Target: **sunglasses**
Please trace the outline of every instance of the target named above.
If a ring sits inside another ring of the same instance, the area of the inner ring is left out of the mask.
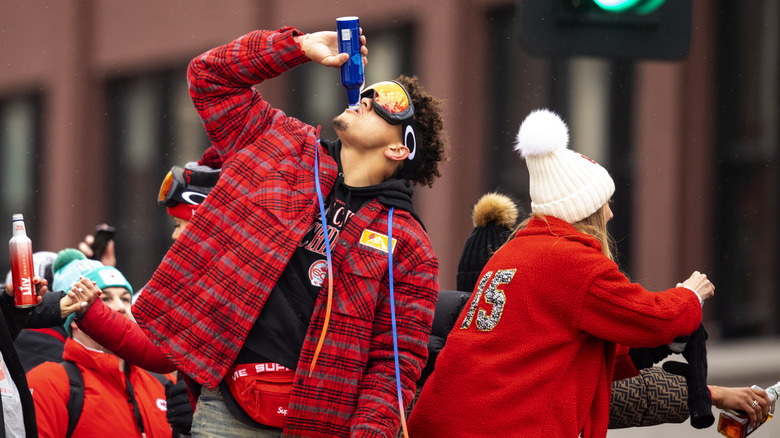
[[[180,197],[176,195],[182,191],[185,184],[182,175],[183,171],[179,166],[174,166],[166,175],[161,185],[158,195],[158,205],[171,206],[177,204]]]
[[[414,108],[411,97],[405,88],[399,83],[395,81],[382,81],[368,87],[361,92],[361,98],[371,98],[373,102],[373,109],[379,116],[392,125],[402,125],[404,144],[410,152],[408,160],[413,160],[416,154],[416,138],[414,128]]]
[[[171,207],[179,203],[191,205],[198,205],[204,201],[211,187],[215,185],[219,177],[219,172],[208,173],[202,172],[197,172],[177,166],[173,166],[166,175],[161,185],[158,195],[158,204]],[[195,187],[200,185],[204,187]]]

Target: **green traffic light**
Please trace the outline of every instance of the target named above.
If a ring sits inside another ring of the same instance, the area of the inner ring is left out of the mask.
[[[657,10],[667,0],[592,0],[602,10],[619,14],[629,12],[643,15],[651,13]]]
[[[636,6],[635,11],[638,14],[642,15],[651,13],[655,11],[659,8],[664,4],[666,0],[646,0],[641,2]]]
[[[624,12],[634,7],[641,0],[594,0],[594,2],[597,6],[606,11],[619,13]]]

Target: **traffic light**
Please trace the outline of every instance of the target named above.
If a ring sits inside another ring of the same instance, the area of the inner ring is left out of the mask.
[[[516,24],[520,42],[529,52],[540,55],[578,55],[617,58],[679,59],[687,53],[690,45],[692,10],[692,0],[518,0]]]

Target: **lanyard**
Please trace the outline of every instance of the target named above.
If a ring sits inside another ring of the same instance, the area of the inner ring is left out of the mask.
[[[138,426],[141,433],[142,437],[146,437],[143,422],[138,404],[135,397],[133,387],[130,381],[130,364],[125,362],[125,373],[128,396],[128,400],[132,405],[134,415]]]
[[[330,241],[327,226],[327,220],[325,211],[323,198],[320,186],[319,173],[318,151],[320,144],[320,139],[317,139],[315,146],[315,185],[319,206],[323,229],[326,252],[328,292],[326,304],[326,312],[322,330],[309,369],[309,377],[311,377],[326,335],[332,307],[333,291],[333,280],[332,265]],[[319,136],[319,129],[317,133]]]
[[[397,333],[394,293],[393,266],[393,246],[392,227],[394,207],[391,207],[388,214],[388,260],[389,282],[389,288],[391,312],[391,317],[394,357],[395,375],[400,419],[404,437],[408,438],[408,434],[402,395],[399,360]]]
[[[318,343],[316,347],[309,371],[309,376],[311,376],[325,338],[332,306],[333,286],[331,251],[327,228],[327,223],[323,199],[320,186],[319,173],[318,151],[320,143],[319,138],[315,146],[315,185],[325,239],[328,283],[328,292],[325,319]],[[391,207],[388,214],[388,258],[389,288],[391,311],[391,319],[393,340],[395,373],[399,412],[404,437],[408,438],[401,386],[396,321],[396,316],[394,300],[393,260],[392,256],[393,252],[392,222],[394,207]]]

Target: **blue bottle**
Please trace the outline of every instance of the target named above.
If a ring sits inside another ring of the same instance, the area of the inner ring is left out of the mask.
[[[340,67],[341,79],[342,85],[347,89],[348,104],[350,109],[357,109],[360,98],[360,92],[364,83],[364,76],[362,58],[360,51],[360,36],[359,19],[355,16],[337,17],[337,29],[340,53],[348,53],[350,56],[349,60]]]

